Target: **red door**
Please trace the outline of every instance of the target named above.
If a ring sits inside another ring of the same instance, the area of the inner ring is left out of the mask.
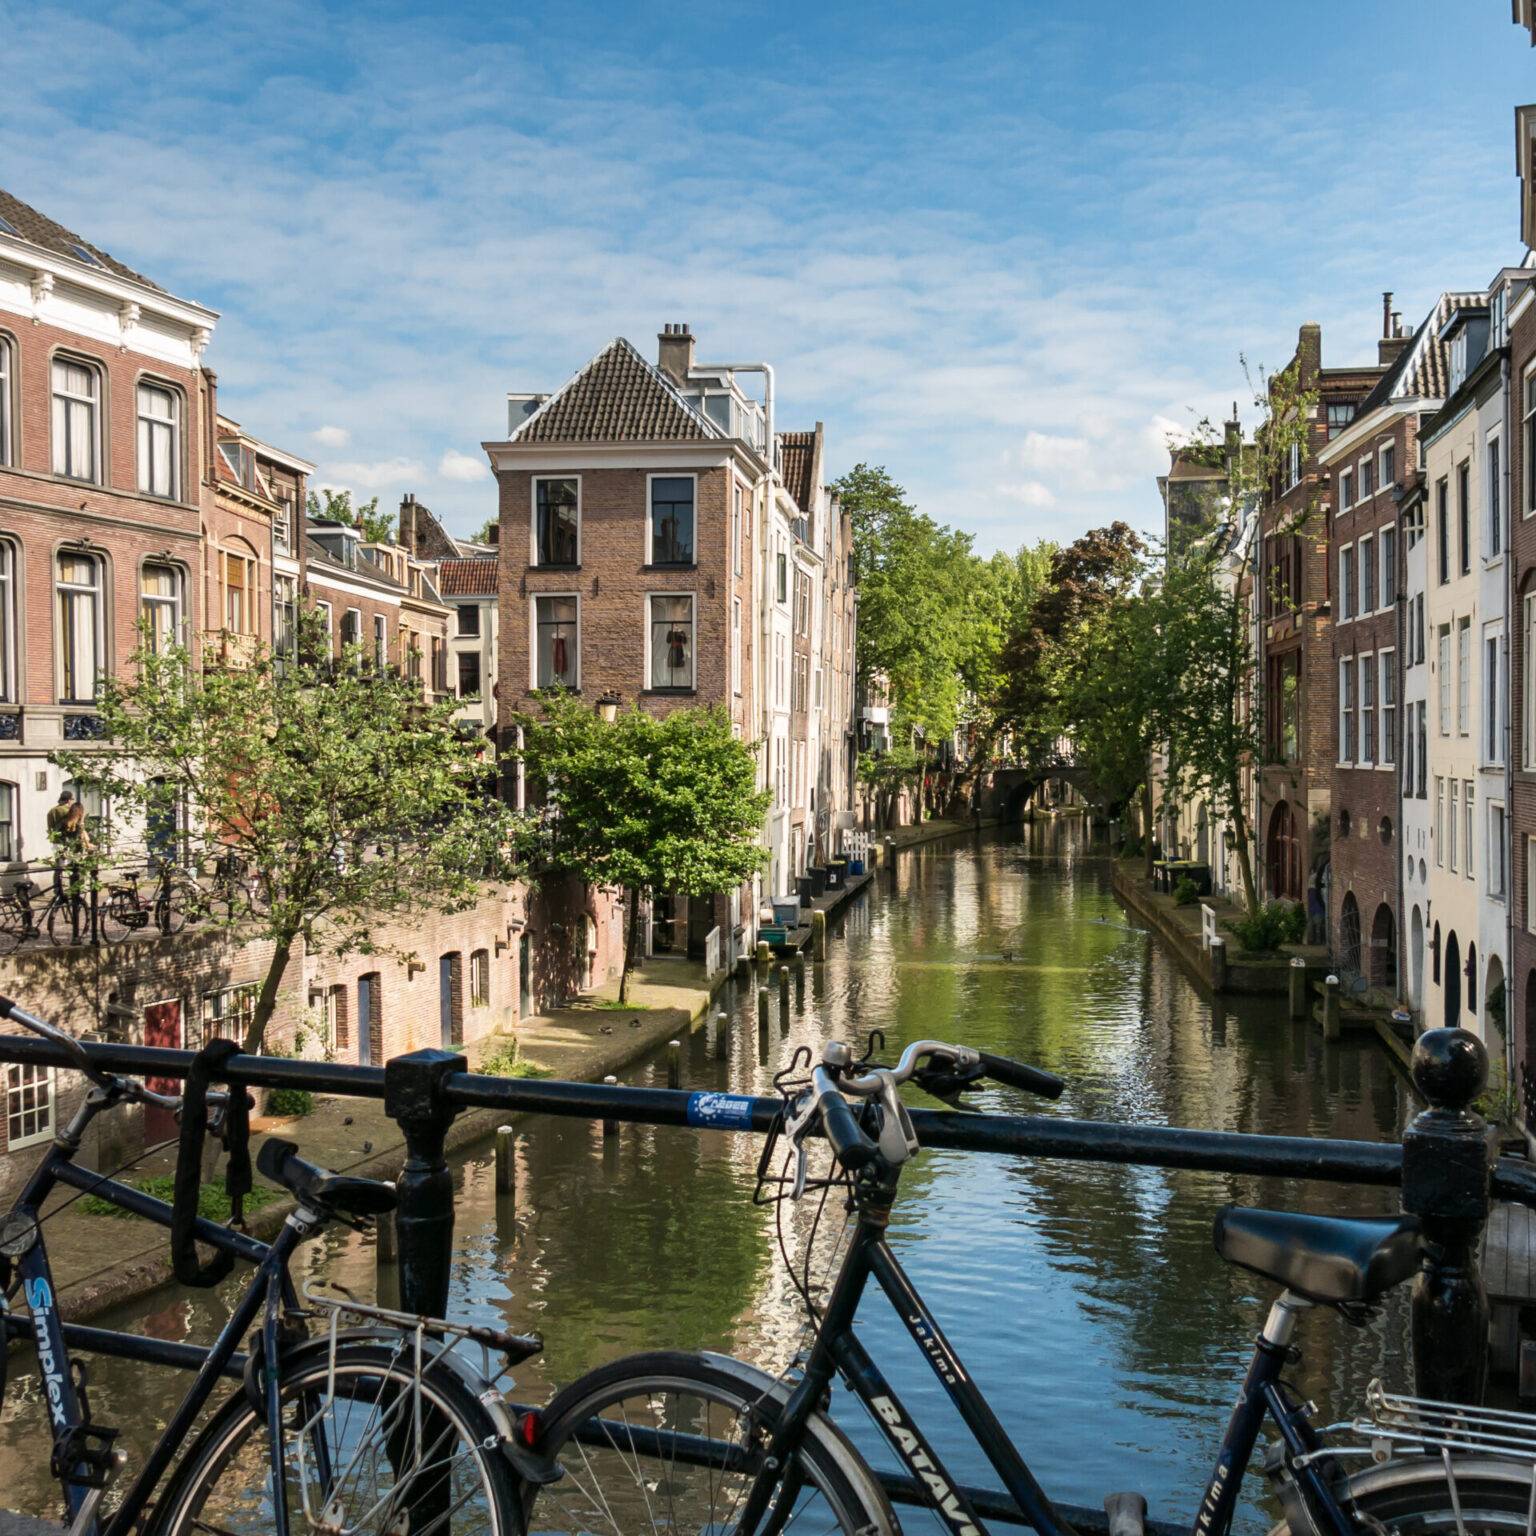
[[[147,1006],[144,1013],[144,1043],[149,1046],[179,1049],[182,1044],[180,1000],[172,999]],[[179,1132],[174,1112],[156,1105],[145,1105],[145,1136],[148,1143],[156,1143],[175,1138]],[[147,1087],[168,1094],[179,1094],[182,1086],[179,1080],[167,1078],[146,1078]]]

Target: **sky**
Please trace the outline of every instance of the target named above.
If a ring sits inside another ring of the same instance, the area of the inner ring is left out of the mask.
[[[782,429],[825,423],[829,474],[881,462],[926,513],[971,532],[983,554],[1121,519],[1152,528],[1168,435],[1252,401],[1244,371],[1284,365],[1303,321],[1322,323],[1325,365],[1373,360],[1384,289],[1415,326],[1444,289],[1477,287],[1521,256],[1512,108],[1536,97],[1536,56],[1503,0],[1170,0],[915,4],[654,4],[188,3],[1,0],[0,185],[157,281],[222,313],[206,361],[219,374],[221,407],[255,435],[317,462],[317,479],[393,505],[409,490],[466,534],[496,511],[482,443],[506,436],[506,392],[555,389],[617,334],[652,357],[663,322],[689,322],[704,360],[773,362]]]

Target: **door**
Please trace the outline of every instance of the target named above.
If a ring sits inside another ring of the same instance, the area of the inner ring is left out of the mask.
[[[531,965],[531,944],[529,935],[525,930],[519,938],[518,953],[519,983],[519,1019],[527,1019],[533,1012],[533,999]]]
[[[439,983],[440,1043],[445,1050],[458,1044],[454,1021],[453,985],[456,954],[441,955],[439,965]]]
[[[144,1042],[147,1046],[177,1049],[182,1048],[181,1005],[179,999],[170,999],[147,1006],[144,1011]],[[179,1133],[174,1111],[157,1105],[146,1104],[144,1114],[145,1142],[154,1143],[175,1139]],[[184,1085],[177,1079],[146,1078],[146,1085],[152,1090],[168,1094],[180,1095]]]
[[[373,1001],[372,992],[372,974],[359,977],[357,985],[358,1059],[360,1065],[371,1065],[371,1032]]]

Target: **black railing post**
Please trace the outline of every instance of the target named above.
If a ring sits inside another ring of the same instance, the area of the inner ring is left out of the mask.
[[[466,1070],[464,1057],[437,1049],[425,1049],[391,1058],[385,1065],[385,1111],[405,1133],[407,1156],[397,1183],[398,1202],[395,1216],[398,1242],[401,1311],[441,1317],[447,1310],[454,1220],[452,1178],[444,1156],[445,1137],[457,1109],[443,1095],[442,1084],[449,1074]]]
[[[1463,1029],[1435,1028],[1420,1036],[1412,1056],[1412,1078],[1429,1106],[1415,1117],[1403,1135],[1402,1210],[1420,1218],[1426,1253],[1414,1287],[1412,1325],[1418,1395],[1442,1401],[1479,1404],[1483,1399],[1488,1357],[1489,1305],[1480,1272],[1478,1251],[1489,1208],[1492,1156],[1486,1121],[1469,1107],[1487,1083],[1487,1057],[1480,1040]]]

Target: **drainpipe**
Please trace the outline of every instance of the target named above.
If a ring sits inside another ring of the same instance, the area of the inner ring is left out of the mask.
[[[1400,499],[1394,486],[1397,534],[1394,542],[1396,570],[1394,576],[1396,623],[1395,680],[1398,728],[1395,746],[1397,793],[1396,839],[1400,851],[1396,858],[1397,922],[1397,990],[1400,998],[1406,998],[1405,958],[1408,964],[1407,975],[1412,975],[1408,944],[1411,940],[1411,925],[1406,931],[1402,920],[1407,916],[1404,859],[1406,811],[1404,785],[1404,771],[1408,731],[1401,726],[1407,721],[1409,708],[1406,698],[1407,614],[1406,579],[1406,535]]]
[[[1505,994],[1504,1045],[1506,1084],[1516,1083],[1514,1039],[1511,1002],[1514,967],[1514,915],[1512,814],[1513,808],[1513,743],[1509,734],[1512,667],[1510,663],[1510,634],[1517,612],[1516,564],[1511,545],[1513,525],[1511,494],[1511,378],[1507,343],[1501,361],[1502,417],[1500,479],[1501,546],[1507,569],[1505,597],[1505,622],[1501,643],[1504,671],[1500,700],[1504,705],[1503,735],[1505,808],[1504,845],[1500,855],[1504,858],[1505,944],[1504,971]]]

